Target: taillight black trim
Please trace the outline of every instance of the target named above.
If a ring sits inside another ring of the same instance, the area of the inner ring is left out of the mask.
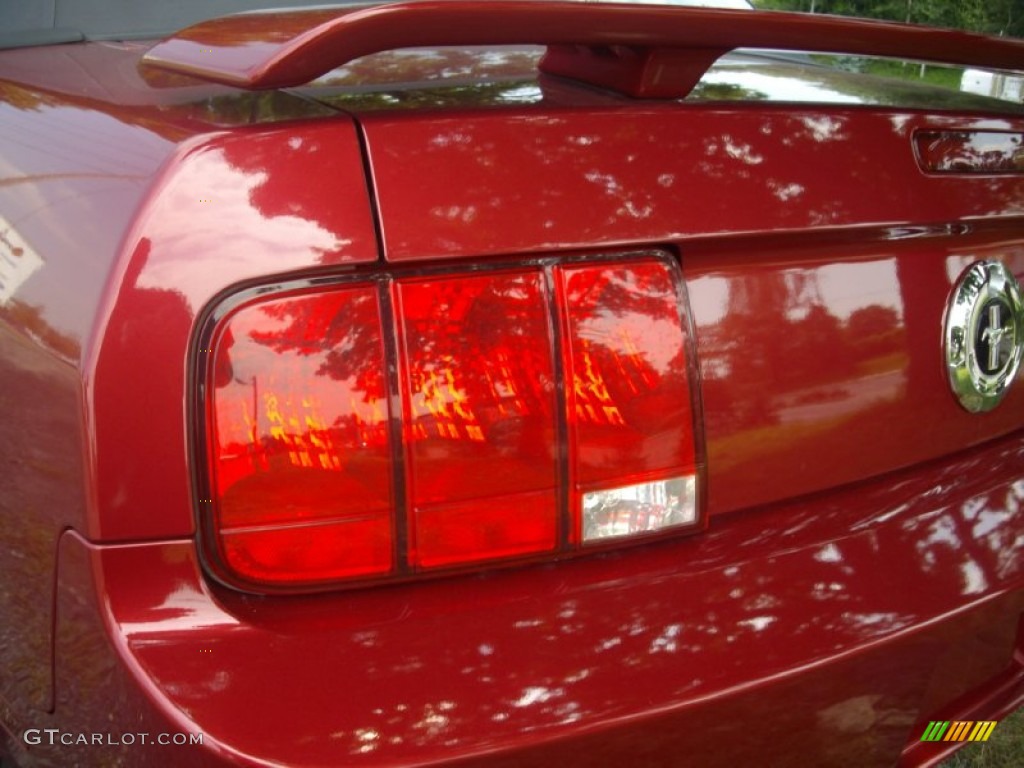
[[[221,585],[245,592],[290,594],[332,591],[504,568],[528,563],[549,562],[599,552],[690,535],[707,527],[707,469],[695,327],[680,261],[671,253],[658,248],[487,261],[487,264],[373,265],[342,272],[282,275],[263,282],[238,285],[220,292],[198,315],[189,350],[186,413],[190,466],[199,558],[207,574]],[[394,566],[390,575],[319,584],[279,585],[253,584],[236,578],[218,562],[212,488],[209,473],[209,380],[218,327],[230,316],[251,303],[352,285],[375,285],[377,290],[385,355],[390,436],[392,447]],[[409,499],[405,484],[406,472],[397,319],[393,285],[400,278],[468,275],[513,270],[541,270],[548,305],[546,315],[551,342],[552,368],[555,376],[556,480],[558,484],[556,551],[425,571],[408,566]],[[561,317],[555,268],[561,266],[604,263],[620,265],[655,260],[668,268],[680,300],[677,307],[686,337],[686,365],[692,418],[691,431],[695,457],[697,522],[693,525],[582,547],[572,541],[570,503],[572,497],[563,345],[566,331]]]

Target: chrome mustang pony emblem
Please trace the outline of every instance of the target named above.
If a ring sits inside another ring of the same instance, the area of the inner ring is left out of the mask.
[[[944,353],[951,388],[963,407],[972,412],[988,411],[997,406],[1014,380],[1024,353],[1024,304],[1020,288],[1013,274],[1001,262],[983,261],[971,265],[960,277],[951,297],[946,317]]]

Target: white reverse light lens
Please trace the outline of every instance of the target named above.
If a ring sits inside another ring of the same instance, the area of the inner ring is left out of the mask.
[[[694,474],[645,483],[585,493],[582,498],[581,532],[583,543],[605,539],[643,534],[695,523],[697,519],[696,500],[696,479]]]

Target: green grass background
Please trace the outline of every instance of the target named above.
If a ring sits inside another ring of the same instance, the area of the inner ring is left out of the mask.
[[[1024,768],[1024,708],[1001,720],[995,728],[989,741],[970,745],[962,749],[949,759],[940,764],[941,768]]]

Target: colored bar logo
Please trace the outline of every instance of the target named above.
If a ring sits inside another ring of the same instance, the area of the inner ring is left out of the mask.
[[[997,724],[997,721],[931,721],[924,732],[920,740],[933,742],[944,741],[950,742],[955,741],[964,741],[979,742],[988,740]]]

